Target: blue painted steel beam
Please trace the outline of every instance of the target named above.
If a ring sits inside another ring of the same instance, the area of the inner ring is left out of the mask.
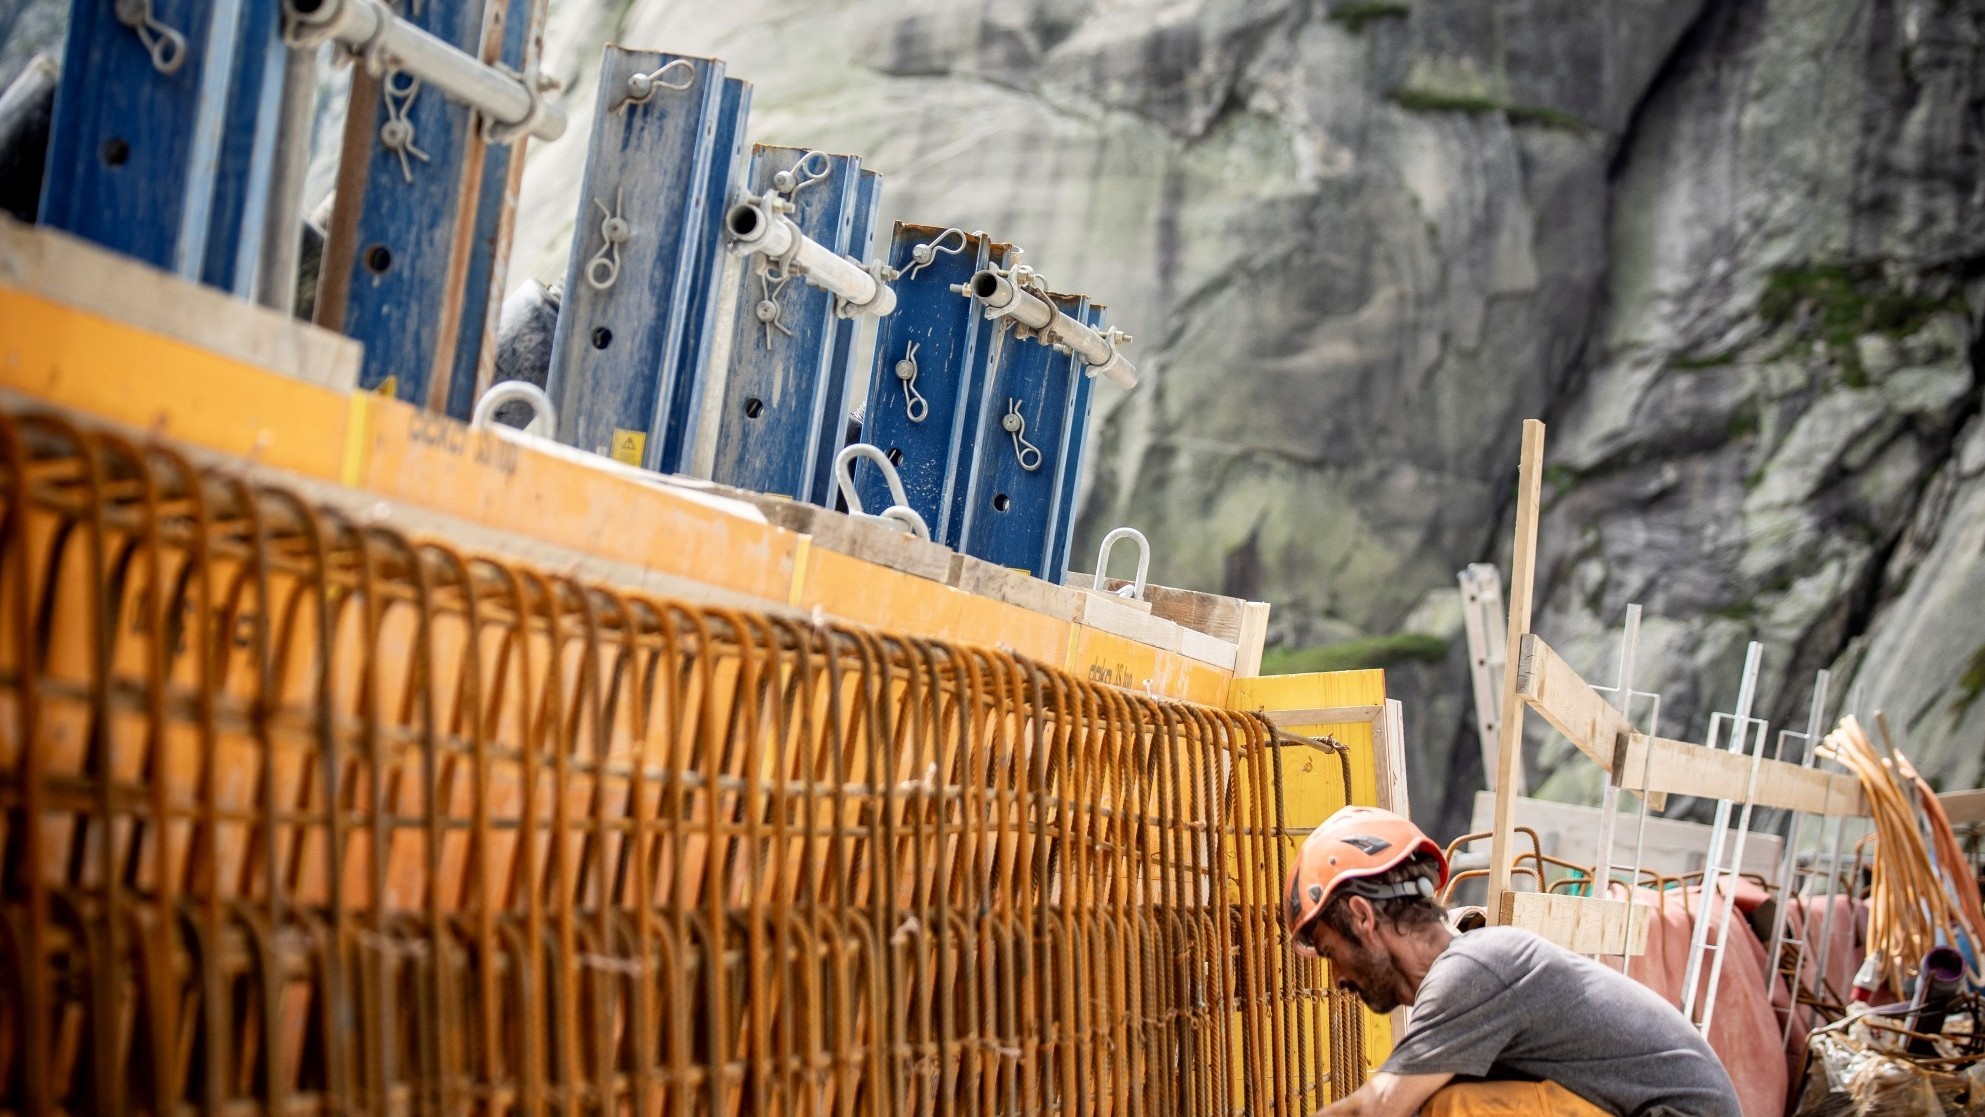
[[[708,206],[710,163],[725,86],[722,61],[609,47],[605,53],[561,309],[554,339],[548,389],[558,411],[560,441],[628,463],[658,469],[686,331],[693,320],[689,299],[700,244],[723,215]]]
[[[726,277],[727,249],[721,218],[744,185],[748,164],[746,130],[753,87],[739,78],[725,77],[703,197],[706,214],[713,215],[697,229],[696,262],[686,296],[690,317],[673,374],[673,392],[664,425],[663,444],[656,468],[665,473],[689,473],[696,422],[702,408],[707,367],[720,353],[720,335],[730,324],[719,321],[720,293],[735,276]]]
[[[1056,526],[1061,502],[1080,466],[1080,445],[1073,410],[1086,385],[1085,370],[1075,358],[1034,340],[1015,337],[1009,324],[996,333],[994,354],[977,427],[975,454],[964,511],[959,550],[1058,583],[1065,569],[1067,538]],[[1087,296],[1051,295],[1060,312],[1088,321]],[[1005,429],[1010,416],[1018,416],[1020,431]]]
[[[831,464],[846,441],[857,336],[865,318],[837,318],[834,323],[834,338],[824,378],[819,419],[819,430],[811,491],[806,497],[812,504],[832,508],[838,491]],[[838,249],[845,254],[866,262],[873,252],[882,186],[880,173],[863,169],[858,175],[846,242]]]
[[[272,193],[288,49],[282,41],[280,4],[251,3],[242,10],[234,44],[232,75],[227,87],[227,114],[215,149],[215,179],[200,281],[247,299],[256,297]]]
[[[136,28],[120,21],[115,0],[73,0],[39,210],[40,221],[193,280],[208,274],[210,251],[253,260],[263,235],[259,221],[249,220],[247,199],[267,195],[270,159],[252,157],[258,146],[272,151],[276,98],[264,95],[259,74],[240,71],[263,64],[280,46],[275,5],[261,0],[149,0]],[[218,274],[232,288],[233,259]]]
[[[445,405],[448,415],[464,422],[470,418],[475,400],[493,376],[496,334],[505,287],[517,193],[522,176],[524,137],[507,144],[485,144],[476,194],[474,223],[460,311],[460,339],[455,351]],[[482,29],[484,60],[493,58],[513,72],[530,74],[537,64],[547,0],[499,0],[491,5],[489,24]]]
[[[795,275],[776,277],[772,260],[755,257],[739,279],[729,361],[717,415],[711,478],[724,484],[805,501],[814,498],[817,474],[831,464],[832,453],[822,454],[827,398],[839,325],[833,296]],[[789,194],[794,209],[788,216],[806,236],[835,251],[846,253],[861,193],[859,157],[811,153],[805,149],[757,145],[747,183],[755,196],[773,190],[777,174],[792,173],[801,184]]]
[[[879,322],[863,420],[862,441],[878,446],[895,462],[911,506],[924,518],[936,540],[957,547],[970,469],[975,456],[978,416],[996,323],[985,319],[976,300],[951,288],[968,282],[978,269],[1005,262],[1009,248],[983,237],[931,226],[897,223],[892,232],[888,260],[902,274],[892,285],[898,297],[896,312]],[[855,480],[865,506],[877,510],[889,505],[889,493],[878,471],[865,463],[856,465]],[[929,262],[918,267],[915,250],[941,240],[946,251],[933,252]],[[914,344],[915,379],[907,381],[896,374]]]
[[[359,386],[439,411],[446,410],[460,328],[459,315],[475,196],[471,187],[483,160],[474,111],[400,71],[388,69],[376,80],[361,70],[354,75],[333,215],[318,292],[316,321],[364,343]],[[401,16],[467,54],[479,54],[484,4],[432,0]],[[391,143],[410,126],[404,145]]]

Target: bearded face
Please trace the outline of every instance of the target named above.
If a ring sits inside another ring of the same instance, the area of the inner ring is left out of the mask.
[[[1319,953],[1330,963],[1332,976],[1337,988],[1356,994],[1372,1012],[1382,1014],[1390,1012],[1404,1004],[1412,992],[1403,973],[1394,963],[1389,953],[1373,943],[1339,934],[1320,918],[1312,926],[1314,941]]]

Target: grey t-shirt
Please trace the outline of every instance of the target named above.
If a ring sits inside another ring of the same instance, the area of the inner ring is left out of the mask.
[[[1380,1070],[1396,1074],[1451,1074],[1476,1078],[1546,1080],[1557,1083],[1602,1108],[1625,1117],[1742,1117],[1733,1086],[1720,1061],[1685,1017],[1656,993],[1618,972],[1520,929],[1492,926],[1459,936],[1432,964],[1418,992],[1405,1034]]]

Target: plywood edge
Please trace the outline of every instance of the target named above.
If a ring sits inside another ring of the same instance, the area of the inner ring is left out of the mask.
[[[1147,583],[1143,596],[1154,614],[1188,628],[1230,643],[1238,643],[1242,613],[1247,602],[1241,599]],[[1094,575],[1071,571],[1064,578],[1063,585],[1092,591],[1095,587]],[[1108,578],[1103,583],[1102,592],[1114,593],[1131,584],[1127,579]]]
[[[1238,653],[1238,645],[1182,625],[1179,629],[1179,649],[1182,654],[1199,661],[1230,671],[1234,668]]]
[[[1271,607],[1267,602],[1247,602],[1243,606],[1237,638],[1237,656],[1234,673],[1238,678],[1259,676]]]
[[[339,391],[352,391],[356,385],[363,347],[351,339],[166,272],[59,230],[29,225],[0,214],[0,285],[149,331],[272,372]]]
[[[1133,608],[1111,594],[1083,593],[1076,620],[1085,626],[1131,639],[1163,651],[1176,652],[1180,649],[1180,628],[1174,623]]]
[[[1574,953],[1637,956],[1645,954],[1652,911],[1648,905],[1610,898],[1513,891],[1502,894],[1501,924],[1522,927]]]

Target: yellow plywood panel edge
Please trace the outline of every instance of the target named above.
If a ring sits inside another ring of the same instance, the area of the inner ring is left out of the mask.
[[[345,428],[344,453],[338,478],[339,483],[350,488],[359,487],[364,477],[366,454],[371,428],[372,402],[376,397],[370,393],[354,392],[348,398],[348,410]]]
[[[206,350],[11,288],[0,287],[0,386],[46,402],[281,469],[327,479],[335,477],[343,457],[346,411],[341,395],[329,389],[274,375]]]
[[[671,487],[633,471],[601,468],[588,456],[544,450],[496,432],[478,430],[396,400],[375,397],[371,404],[361,487],[379,495],[667,573],[692,578],[772,604],[782,604],[790,597],[798,535],[770,525],[752,506]]]
[[[1020,655],[1050,663],[1066,645],[1066,622],[995,601],[967,594],[935,581],[872,564],[822,547],[807,548],[807,569],[794,607],[805,609],[820,608],[824,613],[847,621],[953,641],[1006,649]]]
[[[796,542],[792,576],[787,599],[788,607],[800,608],[805,596],[806,577],[810,567],[812,540],[810,536],[800,535]]]

